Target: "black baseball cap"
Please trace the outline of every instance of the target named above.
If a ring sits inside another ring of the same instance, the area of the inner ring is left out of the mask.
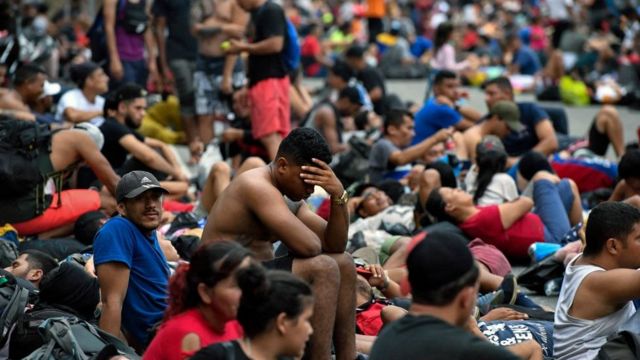
[[[132,171],[123,176],[117,185],[116,192],[116,198],[117,202],[121,202],[126,198],[130,199],[138,196],[148,190],[155,189],[159,189],[165,193],[169,191],[162,187],[156,177],[150,173],[145,171]]]
[[[461,278],[475,267],[474,259],[464,238],[459,234],[442,231],[431,231],[421,240],[417,240],[415,246],[409,250],[406,262],[408,273],[408,278],[412,293],[417,294],[433,292]]]

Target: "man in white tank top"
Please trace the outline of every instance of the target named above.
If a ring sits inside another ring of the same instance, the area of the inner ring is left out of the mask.
[[[628,204],[617,202],[606,202],[599,205],[591,211],[586,229],[586,244],[583,253],[570,262],[566,269],[555,315],[554,328],[554,355],[557,360],[578,359],[593,359],[605,343],[607,337],[619,331],[621,327],[636,312],[632,300],[640,298],[640,255],[640,210]]]

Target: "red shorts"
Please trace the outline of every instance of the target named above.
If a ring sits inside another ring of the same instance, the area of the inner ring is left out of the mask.
[[[41,215],[29,220],[20,223],[12,224],[20,236],[26,236],[38,234],[58,228],[73,223],[82,215],[91,211],[99,210],[101,205],[100,195],[96,190],[74,189],[72,190],[66,190],[61,192],[61,204],[58,208],[58,193],[54,194],[50,207]]]
[[[252,134],[255,139],[259,139],[274,133],[279,133],[283,138],[291,131],[290,112],[289,89],[290,85],[288,76],[286,76],[282,78],[272,78],[261,81],[249,89],[249,96],[251,103],[251,116]]]

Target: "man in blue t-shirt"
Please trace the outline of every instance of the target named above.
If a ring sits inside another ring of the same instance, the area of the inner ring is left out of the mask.
[[[505,54],[509,54],[511,58],[510,64],[508,64],[508,67],[510,74],[534,75],[543,69],[538,55],[529,47],[522,44],[518,34],[509,34],[505,40]]]
[[[103,307],[99,324],[100,328],[122,339],[121,328],[125,331],[127,340],[139,350],[149,342],[149,331],[162,317],[167,304],[168,279],[170,274],[166,259],[158,242],[155,230],[159,226],[162,215],[162,196],[167,192],[152,174],[142,171],[132,171],[122,177],[116,188],[116,198],[120,215],[107,222],[97,234],[94,244],[94,261],[100,288]]]
[[[545,155],[549,155],[558,149],[558,143],[553,125],[546,112],[534,103],[522,102],[517,102],[520,116],[520,122],[524,127],[518,131],[512,130],[507,136],[502,138],[506,150],[510,158],[507,164],[510,166],[514,164],[519,156],[530,150],[537,151]],[[513,88],[508,78],[504,77],[499,77],[489,81],[485,85],[485,99],[489,110],[499,101],[514,101]]]
[[[463,131],[472,126],[481,118],[481,113],[470,107],[457,105],[458,100],[461,98],[460,83],[455,73],[447,70],[443,70],[438,72],[434,79],[434,97],[430,98],[419,111],[415,114],[415,136],[412,141],[412,146],[431,136],[441,129],[453,127],[457,130]]]

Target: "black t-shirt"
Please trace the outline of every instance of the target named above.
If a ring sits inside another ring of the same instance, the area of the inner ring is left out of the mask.
[[[256,43],[271,37],[282,36],[286,44],[286,18],[283,9],[272,1],[268,1],[251,13],[251,21],[253,34],[251,42]],[[249,55],[248,75],[250,83],[250,87],[255,85],[260,81],[271,78],[281,78],[286,77],[287,73],[281,52],[264,55]]]
[[[192,356],[189,360],[225,360],[229,359],[242,360],[251,360],[244,352],[236,340],[230,343],[218,343],[205,347]],[[294,358],[286,357],[280,357],[279,360],[291,360]]]
[[[110,118],[104,121],[100,128],[101,131],[104,137],[104,144],[101,151],[114,169],[119,169],[124,163],[129,153],[120,143],[120,139],[127,135],[132,134],[141,141],[144,141],[144,137],[137,132],[120,123],[116,119]]]
[[[383,329],[373,346],[371,353],[370,360],[419,359],[440,360],[470,359],[481,360],[514,360],[519,358],[509,352],[458,327],[453,326],[437,318],[430,316],[416,316],[410,314],[394,322]]]
[[[381,87],[383,95],[382,98],[373,102],[374,109],[377,114],[384,114],[384,98],[386,94],[385,82],[383,76],[374,68],[367,66],[365,69],[358,73],[357,79],[363,84],[368,93],[372,90],[377,87]]]
[[[195,60],[197,55],[197,43],[190,30],[190,16],[191,0],[153,0],[152,14],[157,17],[165,17],[168,31],[168,35],[166,39],[166,52],[168,60],[178,59]]]

